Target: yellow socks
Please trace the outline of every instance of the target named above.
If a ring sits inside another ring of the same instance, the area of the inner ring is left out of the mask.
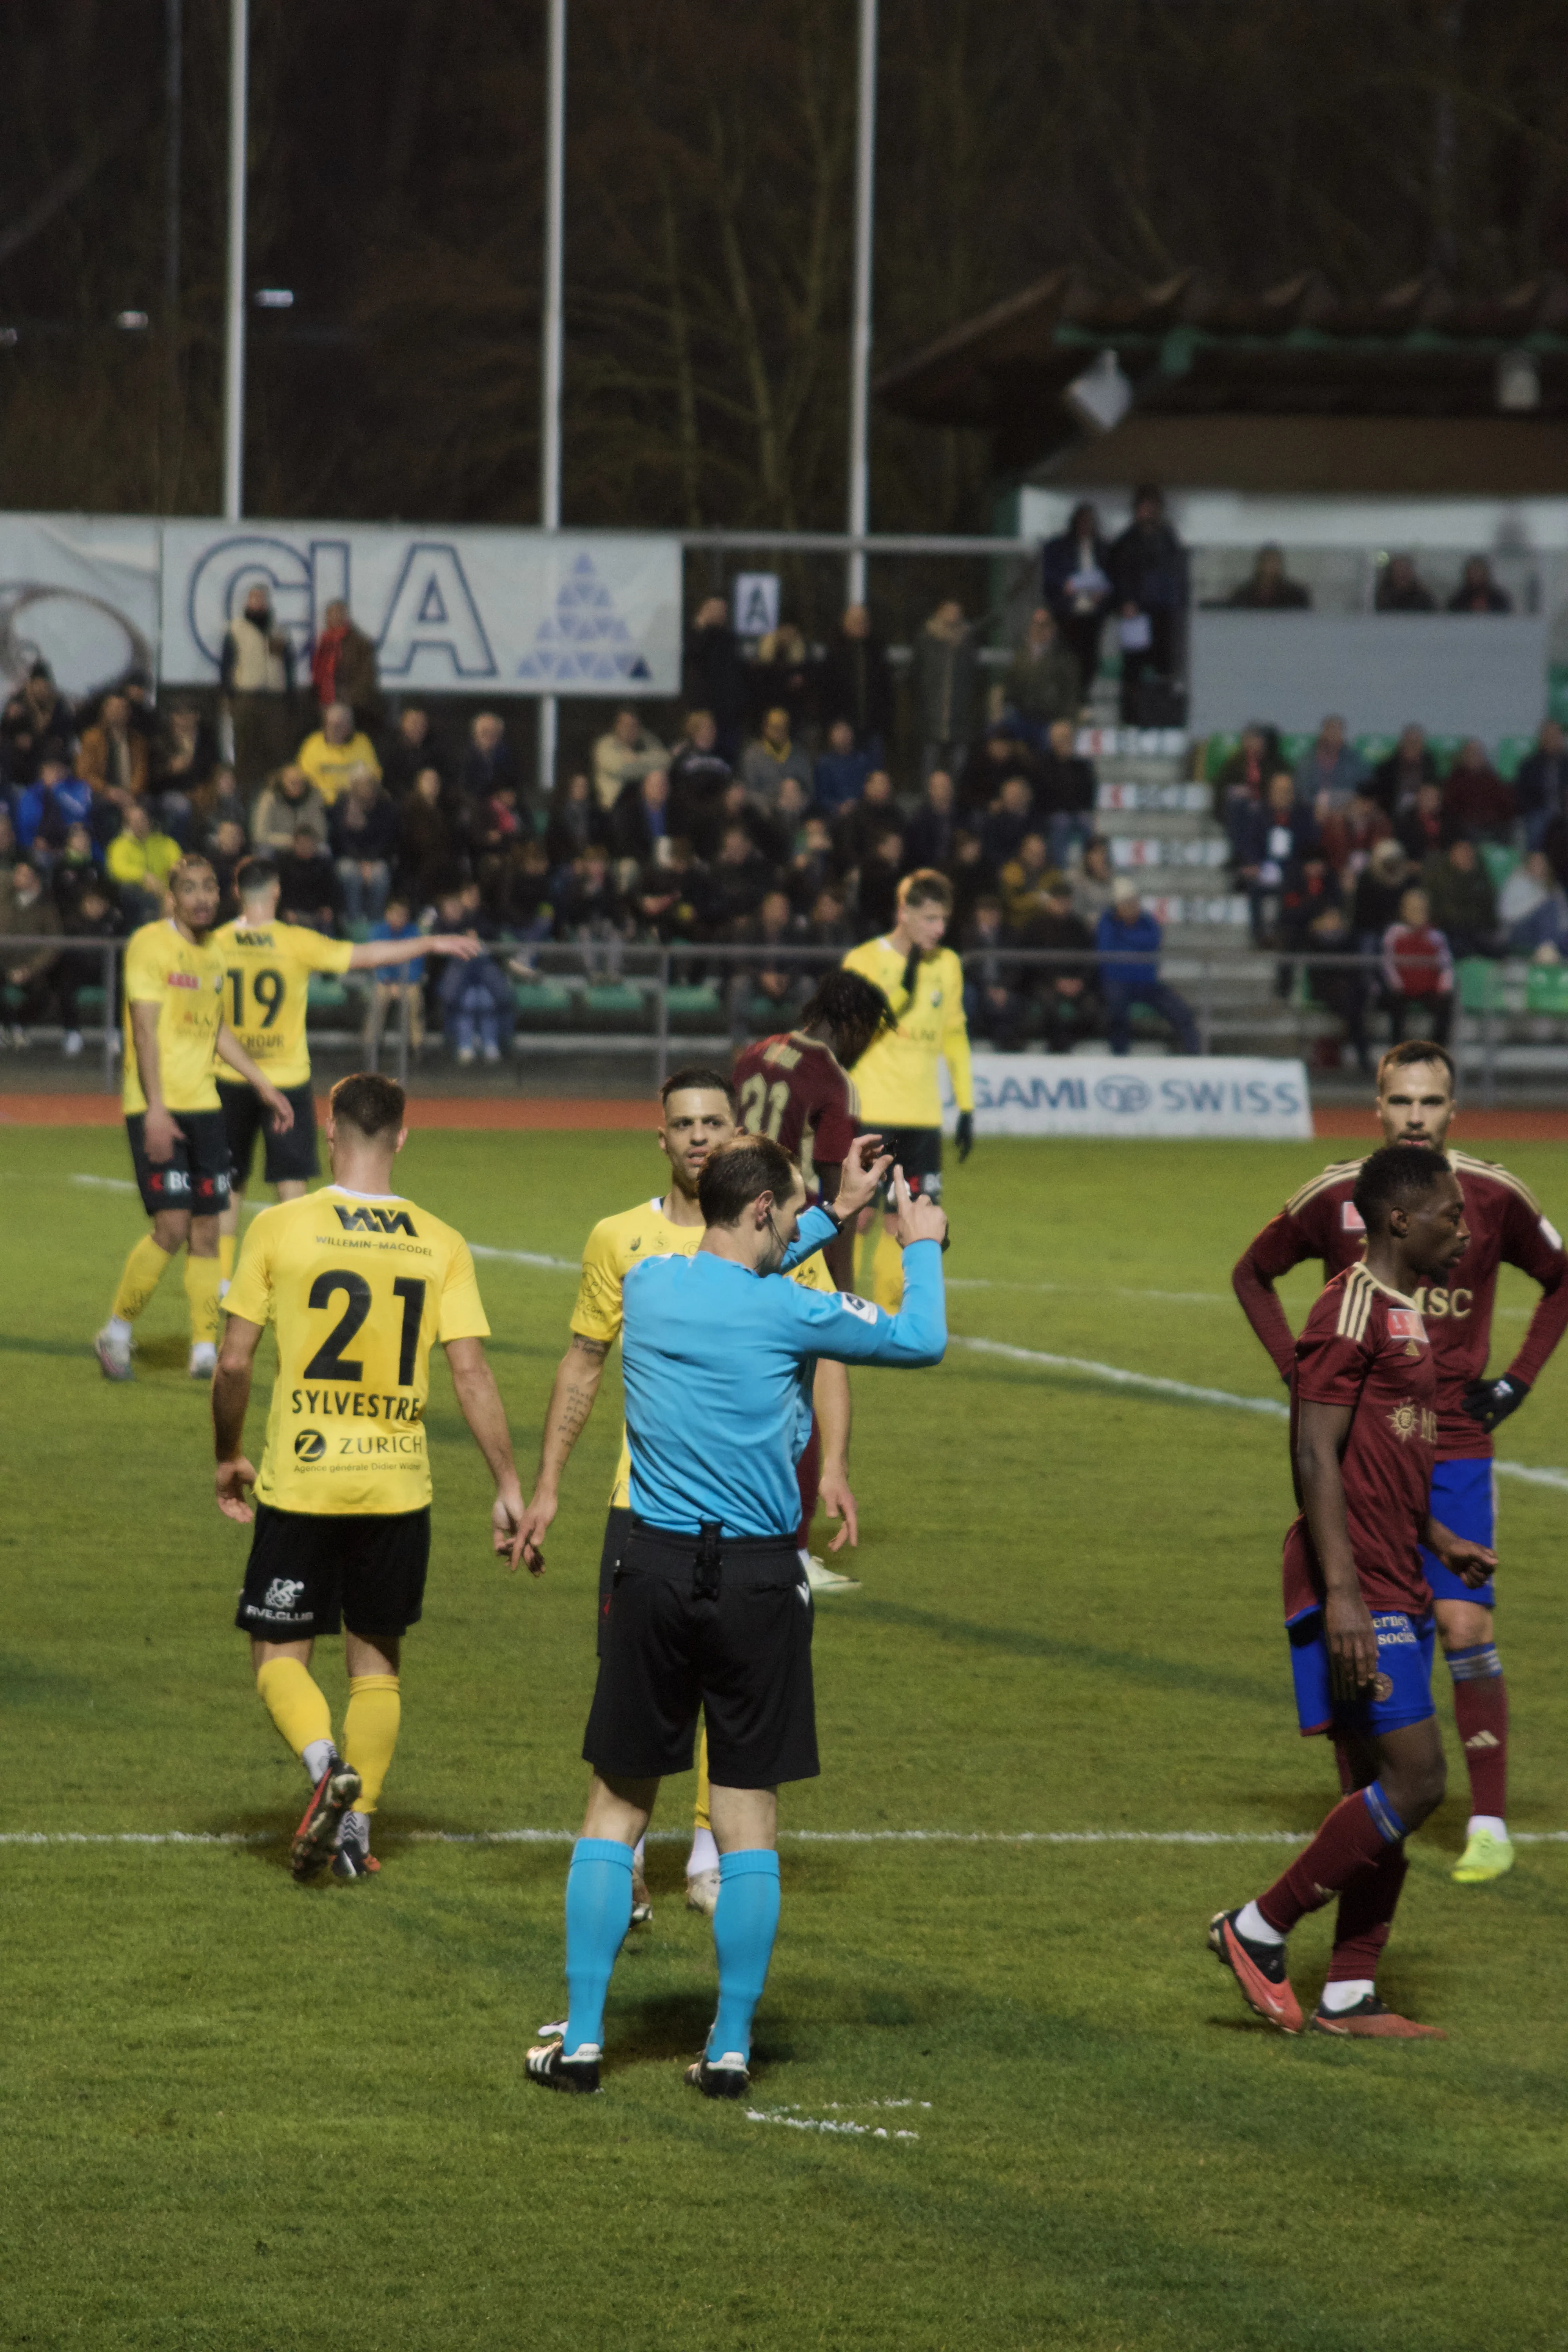
[[[700,1732],[694,1825],[699,1830],[710,1831],[710,1784],[706,1729],[705,1721]]]
[[[400,1727],[400,1678],[395,1675],[350,1675],[350,1696],[344,1725],[343,1758],[359,1773],[362,1786],[356,1810],[373,1815],[394,1754]]]
[[[151,1234],[147,1234],[132,1249],[122,1271],[111,1310],[112,1316],[128,1323],[133,1322],[145,1307],[172,1261],[171,1255],[163,1250]]]
[[[269,1659],[257,1673],[257,1688],[283,1739],[302,1758],[312,1744],[331,1741],[331,1710],[326,1697],[300,1660],[287,1656]]]
[[[220,1285],[226,1286],[232,1278],[237,1254],[237,1235],[219,1232],[217,1264]]]
[[[184,1281],[190,1314],[192,1343],[216,1343],[219,1328],[219,1261],[217,1257],[195,1257],[187,1251]]]
[[[901,1305],[903,1288],[901,1248],[879,1219],[875,1233],[874,1246],[869,1253],[869,1281],[868,1286],[862,1271],[862,1292],[889,1313],[897,1314]],[[862,1251],[861,1266],[864,1271],[867,1253]]]

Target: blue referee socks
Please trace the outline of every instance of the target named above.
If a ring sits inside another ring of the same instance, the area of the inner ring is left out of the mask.
[[[569,1990],[569,2014],[562,2052],[571,2057],[585,2043],[602,2048],[605,2003],[613,1967],[630,1924],[633,1898],[633,1849],[616,1841],[580,1838],[575,1844],[566,1888],[566,1973]]]
[[[778,1857],[772,1850],[752,1850],[723,1854],[721,1859],[721,1886],[712,1920],[719,1969],[719,2006],[705,2053],[712,2063],[732,2053],[749,2061],[752,2016],[764,1987],[780,1916],[781,1895]]]

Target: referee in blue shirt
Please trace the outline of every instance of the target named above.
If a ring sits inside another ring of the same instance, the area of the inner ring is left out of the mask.
[[[574,1849],[566,1894],[566,1970],[571,2007],[563,2036],[528,2052],[530,2079],[557,2090],[597,2091],[608,1979],[631,1918],[633,1849],[650,1821],[662,1776],[691,1769],[699,1710],[707,1717],[713,1832],[721,1853],[721,1887],[713,1919],[720,2003],[704,2053],[686,2079],[710,2097],[741,2097],[748,2088],[751,2024],[771,1959],[780,1908],[776,1786],[818,1773],[811,1662],[813,1601],[795,1538],[799,1512],[795,1465],[809,1435],[813,1376],[818,1358],[920,1368],[939,1362],[947,1344],[941,1251],[947,1226],[942,1211],[893,1177],[905,1291],[896,1318],[854,1295],[813,1292],[780,1278],[783,1269],[832,1240],[887,1175],[873,1138],[861,1138],[832,1208],[808,1211],[798,1163],[774,1141],[747,1135],[709,1155],[698,1188],[707,1232],[695,1255],[645,1259],[625,1277],[622,1339],[632,1517],[604,1615],[599,1674],[583,1752],[595,1769],[583,1832]]]

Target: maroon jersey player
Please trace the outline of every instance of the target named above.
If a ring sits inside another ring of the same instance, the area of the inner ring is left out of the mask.
[[[1332,1735],[1344,1794],[1301,1856],[1259,1897],[1211,1921],[1208,1941],[1256,2012],[1291,2033],[1304,2022],[1285,1967],[1285,1938],[1302,1916],[1340,1896],[1333,1954],[1313,2029],[1338,2036],[1418,2038],[1435,2032],[1388,2012],[1376,1996],[1375,1975],[1405,1874],[1404,1841],[1442,1801],[1446,1768],[1429,1687],[1434,1634],[1428,1556],[1466,1583],[1480,1581],[1494,1563],[1490,1550],[1452,1531],[1434,1515],[1429,1486],[1439,1437],[1440,1366],[1416,1295],[1448,1276],[1471,1242],[1459,1180],[1441,1153],[1400,1143],[1374,1152],[1359,1171],[1353,1198],[1366,1240],[1364,1259],[1337,1274],[1318,1299],[1294,1348],[1292,1457],[1301,1510],[1285,1539],[1284,1597],[1300,1731]]]
[[[1560,1238],[1525,1186],[1501,1167],[1456,1152],[1448,1155],[1463,1195],[1470,1244],[1447,1281],[1421,1286],[1417,1300],[1430,1337],[1437,1374],[1437,1441],[1432,1508],[1441,1523],[1489,1548],[1493,1544],[1496,1519],[1492,1430],[1525,1399],[1568,1323],[1568,1261]],[[1429,1556],[1425,1569],[1435,1596],[1437,1629],[1453,1681],[1456,1719],[1469,1771],[1471,1807],[1465,1851],[1453,1874],[1460,1884],[1482,1883],[1510,1868],[1514,1855],[1506,1828],[1507,1695],[1493,1631],[1494,1588],[1489,1579],[1472,1590]],[[1294,1343],[1273,1283],[1295,1264],[1317,1257],[1331,1276],[1361,1259],[1364,1236],[1353,1197],[1362,1161],[1331,1165],[1296,1194],[1254,1241],[1234,1269],[1233,1282],[1245,1313],[1284,1378],[1290,1376]],[[1439,1046],[1412,1040],[1385,1055],[1378,1073],[1377,1113],[1385,1139],[1442,1150],[1455,1111],[1452,1061]],[[1503,1263],[1521,1268],[1541,1285],[1542,1294],[1514,1360],[1501,1377],[1486,1378],[1498,1272]]]

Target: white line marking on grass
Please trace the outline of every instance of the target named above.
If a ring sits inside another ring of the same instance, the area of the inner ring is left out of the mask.
[[[474,1243],[469,1244],[471,1254],[474,1257],[513,1264],[545,1271],[581,1274],[581,1264],[579,1260],[563,1259],[548,1255],[500,1248]]]
[[[1302,1847],[1312,1833],[1278,1830],[1233,1832],[1189,1830],[1105,1830],[1022,1832],[877,1829],[780,1832],[781,1843],[841,1845],[879,1844],[1038,1846],[1140,1845],[1190,1847],[1289,1844]],[[288,1832],[0,1832],[0,1847],[110,1846],[208,1849],[256,1847],[288,1843]],[[521,1828],[466,1832],[437,1830],[387,1831],[379,1843],[476,1845],[534,1844],[571,1846],[580,1833],[566,1828]],[[1568,1829],[1550,1832],[1510,1832],[1515,1843],[1568,1844]],[[648,1843],[686,1844],[691,1833],[685,1829],[648,1832]]]
[[[918,2140],[920,2134],[908,2129],[889,2130],[886,2126],[871,2126],[847,2120],[816,2118],[779,2111],[747,2108],[747,2120],[837,2136],[873,2137],[885,2140]]]

